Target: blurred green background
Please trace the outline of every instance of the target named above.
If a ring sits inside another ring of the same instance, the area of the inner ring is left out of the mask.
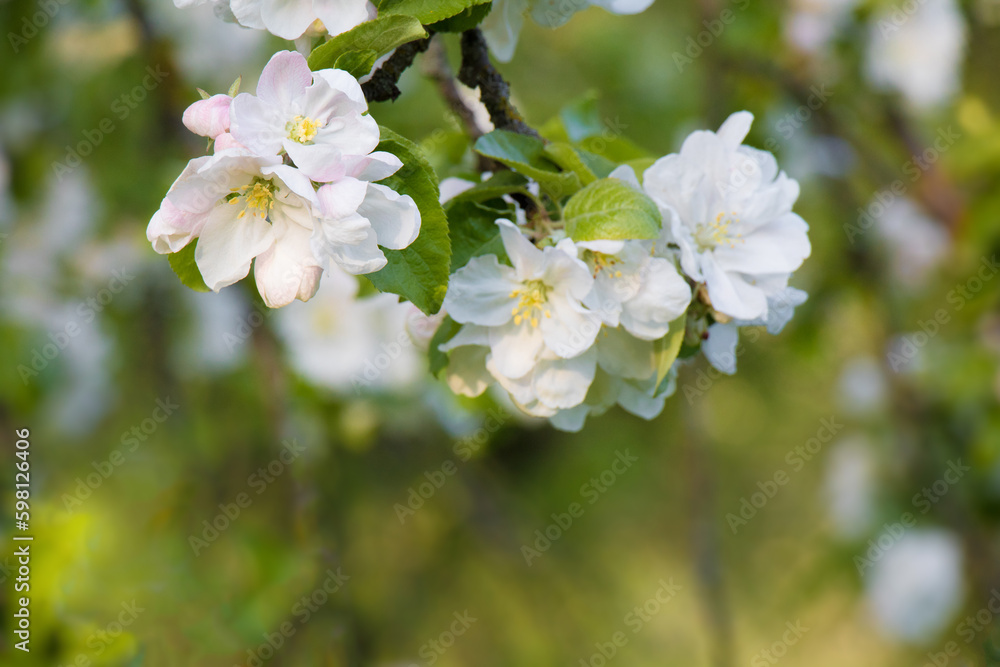
[[[803,184],[797,211],[810,223],[813,255],[791,281],[811,296],[778,338],[745,331],[736,377],[718,377],[702,361],[681,370],[678,392],[650,424],[616,409],[572,436],[520,418],[502,401],[461,402],[422,374],[423,355],[416,345],[392,346],[412,314],[388,296],[352,301],[353,283],[322,291],[315,301],[268,314],[246,284],[215,295],[187,291],[145,240],[145,225],[185,162],[206,149],[179,121],[198,88],[221,93],[240,74],[248,91],[270,55],[288,44],[161,0],[95,0],[65,3],[20,43],[44,2],[7,0],[0,5],[4,39],[0,85],[0,422],[4,492],[0,664],[46,666],[415,665],[890,665],[1000,664],[991,600],[1000,600],[1000,283],[989,261],[1000,246],[1000,89],[996,85],[1000,8],[989,0],[962,3],[959,42],[918,35],[889,55],[905,64],[956,63],[940,104],[918,106],[872,79],[873,33],[892,3],[656,1],[646,13],[626,18],[588,9],[557,31],[526,25],[514,61],[501,67],[527,120],[538,128],[568,105],[595,96],[604,121],[656,156],[676,151],[690,130],[716,127],[732,110],[749,109],[757,118],[748,143],[776,152],[781,166]],[[419,63],[404,76],[398,101],[371,105],[378,121],[425,145],[443,177],[468,172],[456,126]],[[12,647],[14,430],[31,430],[32,651],[26,655]],[[351,383],[385,352],[393,361],[363,393]],[[457,37],[446,38],[454,67]]]

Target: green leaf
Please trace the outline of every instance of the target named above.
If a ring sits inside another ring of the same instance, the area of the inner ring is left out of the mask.
[[[583,98],[564,107],[558,115],[570,140],[575,143],[580,142],[590,137],[598,136],[605,132],[606,128],[601,118],[597,104],[597,96],[595,92],[590,92]]]
[[[513,193],[527,193],[527,178],[515,172],[503,170],[498,172],[485,181],[477,184],[456,196],[452,201],[470,201],[483,202]]]
[[[567,234],[576,241],[642,239],[656,239],[659,235],[661,224],[661,215],[655,203],[644,194],[621,180],[608,178],[596,181],[579,192],[568,201],[563,211]]]
[[[231,97],[236,97],[239,93],[241,85],[242,79],[241,75],[236,78],[236,79],[230,87],[227,94]]]
[[[427,26],[431,30],[435,32],[445,32],[460,33],[474,28],[480,24],[490,12],[492,8],[492,2],[488,0],[486,2],[469,7],[457,14],[449,18]]]
[[[428,353],[430,371],[432,375],[437,376],[447,367],[449,359],[447,353],[439,350],[439,346],[449,341],[457,334],[462,325],[453,320],[450,316],[446,316],[436,331],[429,344]]]
[[[383,16],[359,25],[349,31],[334,37],[314,49],[308,59],[309,69],[316,70],[334,67],[343,55],[352,52],[375,52],[377,58],[404,44],[427,36],[420,20],[411,16],[397,15],[393,16]],[[357,57],[352,64],[357,65],[361,58]],[[355,77],[369,73],[365,71],[361,75],[351,72]]]
[[[378,12],[380,17],[403,15],[415,17],[423,24],[431,25],[457,15],[470,8],[478,5],[487,4],[490,0],[382,0],[378,3]]]
[[[545,143],[540,139],[504,130],[496,130],[478,138],[474,149],[481,154],[501,162],[515,171],[535,180],[553,199],[558,201],[580,189],[581,184],[580,180],[576,173],[560,171],[558,166],[545,155]]]
[[[368,74],[372,69],[379,55],[376,50],[369,49],[361,51],[351,51],[344,53],[337,57],[334,67],[341,70],[346,71],[357,78]]]
[[[545,145],[545,154],[553,161],[564,170],[576,173],[579,177],[583,185],[587,185],[601,178],[607,177],[615,168],[615,164],[599,156],[594,155],[563,142],[558,142]]]
[[[657,369],[655,385],[658,389],[668,374],[680,351],[684,339],[686,320],[686,313],[671,323],[667,334],[662,338],[654,342],[654,359]]]
[[[195,262],[195,251],[197,243],[197,238],[179,251],[168,255],[169,264],[184,285],[196,291],[203,292],[210,291],[203,278]]]
[[[400,170],[380,183],[398,192],[412,197],[421,213],[421,228],[418,238],[409,246],[401,250],[383,249],[389,263],[381,270],[367,276],[379,291],[395,293],[407,299],[427,314],[435,314],[440,308],[446,292],[450,271],[451,247],[446,216],[438,200],[439,196],[437,177],[415,144],[387,128],[380,127],[381,141],[376,150],[388,151],[399,157],[404,164]]]
[[[452,243],[452,266],[456,269],[463,267],[475,256],[495,254],[502,263],[509,263],[500,235],[496,220],[501,218],[515,220],[514,206],[498,199],[488,203],[482,203],[466,199],[454,199],[445,206]]]

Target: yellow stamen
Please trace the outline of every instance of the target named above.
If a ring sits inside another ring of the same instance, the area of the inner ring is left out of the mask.
[[[286,130],[290,139],[301,144],[307,144],[312,142],[321,126],[319,121],[300,115],[298,115],[286,124]]]
[[[538,279],[524,282],[521,287],[512,291],[509,297],[518,299],[518,303],[512,310],[515,325],[519,325],[526,320],[533,327],[537,327],[539,323],[539,313],[543,313],[547,318],[552,316],[544,307],[547,303],[548,286]]]

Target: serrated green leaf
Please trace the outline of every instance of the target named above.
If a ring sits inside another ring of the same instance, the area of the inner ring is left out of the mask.
[[[448,219],[452,248],[452,265],[456,270],[466,265],[473,257],[491,254],[496,255],[502,263],[509,263],[500,235],[496,220],[501,218],[515,220],[514,206],[501,200],[493,200],[490,204],[456,198],[448,203],[445,208]]]
[[[378,53],[374,50],[368,49],[361,51],[351,51],[344,53],[337,57],[334,67],[340,70],[346,71],[356,78],[363,76],[370,73],[378,57]]]
[[[601,178],[605,178],[615,169],[615,164],[599,156],[591,154],[564,142],[558,142],[545,145],[545,154],[564,170],[576,173],[579,177],[583,185],[587,185]]]
[[[404,44],[428,36],[419,19],[404,15],[393,15],[380,17],[359,25],[349,31],[336,36],[315,48],[308,58],[309,69],[316,70],[334,67],[341,56],[348,53],[374,51],[377,58]]]
[[[451,247],[446,216],[438,200],[439,196],[437,177],[415,144],[387,128],[380,127],[381,137],[377,150],[393,153],[404,163],[401,169],[380,183],[400,193],[411,196],[421,213],[421,228],[418,238],[409,246],[401,250],[383,249],[389,263],[381,270],[367,276],[379,291],[397,294],[410,301],[426,314],[433,314],[439,310],[446,292],[450,271]]]
[[[666,335],[654,342],[654,359],[657,369],[655,385],[658,389],[662,382],[667,376],[680,351],[684,339],[686,320],[686,313],[672,322]]]
[[[446,316],[434,334],[429,344],[428,351],[429,367],[430,373],[436,377],[447,367],[449,359],[447,353],[440,351],[439,346],[444,344],[453,338],[461,328],[461,324],[453,320],[450,316]]]
[[[483,202],[513,193],[527,193],[527,179],[522,175],[512,171],[498,171],[486,181],[477,184],[456,196],[452,201],[470,201]]]
[[[486,2],[469,7],[449,18],[427,26],[431,30],[435,32],[443,32],[460,33],[474,28],[480,24],[489,14],[492,8],[492,2],[488,0]]]
[[[546,193],[557,201],[579,190],[581,186],[580,178],[574,173],[561,171],[557,165],[545,155],[545,143],[540,139],[504,130],[496,130],[479,138],[475,145],[475,150],[485,156],[497,160],[515,171],[535,180]]]
[[[423,24],[430,25],[455,16],[472,7],[488,3],[490,0],[382,0],[378,4],[379,16],[405,15],[415,17]]]
[[[168,255],[169,264],[184,285],[196,291],[203,292],[210,291],[203,278],[195,262],[195,251],[197,243],[197,238],[179,251]]]
[[[596,181],[570,198],[563,211],[566,230],[570,237],[577,241],[642,239],[654,239],[659,236],[661,225],[661,215],[655,203],[644,194],[621,180],[608,178]]]

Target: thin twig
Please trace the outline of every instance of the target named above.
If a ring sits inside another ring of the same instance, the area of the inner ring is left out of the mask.
[[[362,89],[368,102],[393,101],[398,98],[401,93],[397,84],[402,75],[412,64],[419,53],[426,51],[434,34],[430,33],[427,37],[400,46],[372,76],[369,80],[362,85]]]
[[[440,38],[432,41],[425,61],[424,73],[436,84],[441,96],[451,111],[459,118],[473,142],[487,132],[486,128],[481,127],[476,118],[475,112],[464,100],[457,86],[454,73],[448,61],[446,52]]]
[[[481,31],[477,28],[463,33],[461,39],[462,64],[458,76],[460,81],[471,88],[480,88],[480,98],[486,107],[495,128],[519,133],[538,138],[539,134],[525,122],[510,100],[510,87],[490,61],[487,44]]]

